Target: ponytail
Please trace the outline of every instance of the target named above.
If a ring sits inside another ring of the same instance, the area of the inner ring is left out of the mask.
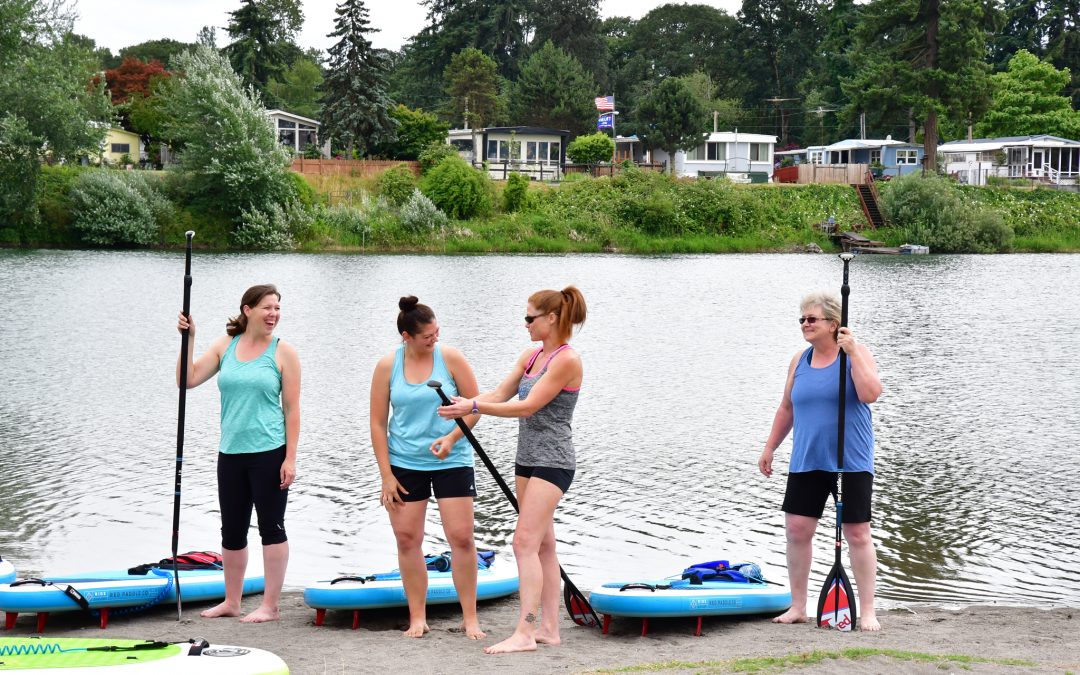
[[[281,295],[273,284],[260,284],[247,289],[242,297],[238,316],[228,319],[226,327],[227,334],[231,337],[243,334],[247,327],[247,317],[244,312],[244,307],[253,308],[259,305],[262,299],[268,295],[275,294],[280,302]]]
[[[545,314],[554,312],[558,318],[556,326],[557,335],[560,341],[565,342],[569,341],[573,331],[573,327],[582,325],[585,321],[587,313],[585,301],[583,295],[579,289],[572,285],[560,291],[550,290],[538,291],[530,296],[528,302],[539,311]]]

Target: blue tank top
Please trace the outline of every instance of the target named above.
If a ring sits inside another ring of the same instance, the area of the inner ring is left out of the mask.
[[[789,472],[803,472],[815,470],[837,472],[837,440],[839,356],[829,366],[822,368],[811,368],[812,348],[808,348],[799,359],[795,370],[791,396],[794,417],[793,426],[793,449],[789,466]],[[870,407],[859,400],[851,375],[851,362],[848,358],[847,363],[845,413],[844,472],[873,472],[874,437]]]
[[[253,360],[244,362],[236,359],[235,348],[241,336],[235,336],[228,346],[221,360],[217,379],[221,403],[219,451],[226,454],[252,453],[273,450],[285,445],[285,419],[280,400],[281,392],[281,373],[275,359],[278,338],[274,336],[263,353]]]
[[[437,410],[441,403],[437,392],[426,384],[428,380],[434,379],[443,383],[442,389],[449,398],[458,395],[457,387],[443,359],[440,346],[435,346],[432,372],[422,383],[414,384],[407,381],[404,374],[404,344],[395,352],[390,382],[390,399],[392,414],[388,424],[388,444],[391,465],[411,470],[430,471],[454,467],[473,466],[471,447],[466,439],[458,439],[446,460],[440,460],[431,453],[430,446],[435,440],[451,432],[456,426],[455,420],[438,417]]]

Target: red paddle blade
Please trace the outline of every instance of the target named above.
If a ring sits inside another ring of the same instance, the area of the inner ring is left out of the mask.
[[[854,596],[846,579],[838,575],[826,585],[819,606],[817,619],[819,628],[832,628],[846,632],[853,630],[855,620],[855,614],[853,606]]]
[[[568,583],[564,588],[564,601],[571,618],[577,625],[589,627],[599,627],[598,619],[588,601],[575,590]]]

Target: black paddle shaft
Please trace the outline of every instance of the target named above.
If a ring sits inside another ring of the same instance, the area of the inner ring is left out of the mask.
[[[190,331],[186,328],[181,335],[178,415],[174,496],[171,548],[173,560],[173,572],[177,598],[178,621],[182,616],[180,585],[177,565],[183,454],[186,405],[186,395],[188,380],[188,371]],[[186,318],[190,318],[190,297],[192,281],[191,267],[192,242],[195,231],[186,231],[185,268],[182,311]]]
[[[517,499],[487,454],[483,449],[466,423],[460,418],[454,418],[457,424],[501,489],[505,496],[516,512],[520,513],[519,505]],[[572,582],[560,565],[560,575],[568,591],[567,596],[575,598],[592,616],[596,626],[600,627],[599,617],[595,613],[588,601]],[[441,382],[431,379],[427,384],[436,391],[444,405],[452,405],[451,401],[441,389]],[[573,618],[573,610],[570,614]],[[568,605],[568,610],[572,609]]]

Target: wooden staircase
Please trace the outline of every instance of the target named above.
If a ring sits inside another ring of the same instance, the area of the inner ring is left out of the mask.
[[[868,170],[863,183],[853,185],[858,194],[864,214],[870,227],[875,229],[880,227],[884,227],[888,224],[880,207],[880,198],[874,180],[872,173]]]

